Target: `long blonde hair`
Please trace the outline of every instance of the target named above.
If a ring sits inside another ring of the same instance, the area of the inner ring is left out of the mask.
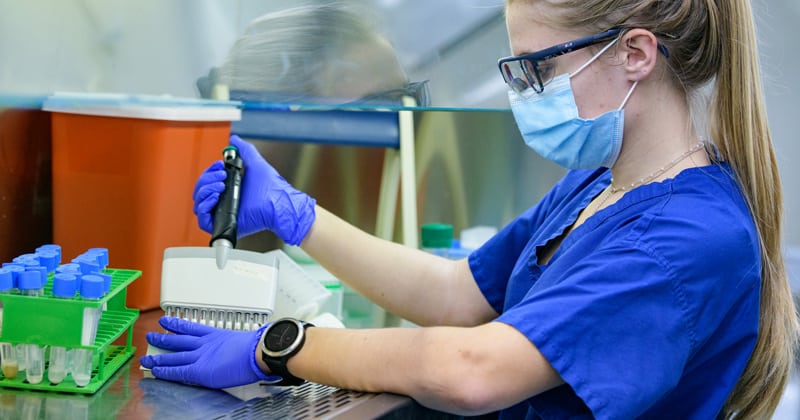
[[[768,418],[778,405],[793,365],[798,335],[798,320],[785,269],[781,247],[782,201],[781,184],[767,119],[757,53],[757,42],[750,0],[516,0],[548,4],[548,17],[564,28],[584,28],[589,32],[599,32],[612,28],[643,28],[655,33],[671,53],[668,64],[678,82],[689,92],[695,92],[711,81],[715,82],[710,105],[709,132],[718,149],[720,159],[729,163],[735,172],[754,218],[760,239],[762,268],[759,335],[752,356],[723,409],[722,415],[727,418]]]

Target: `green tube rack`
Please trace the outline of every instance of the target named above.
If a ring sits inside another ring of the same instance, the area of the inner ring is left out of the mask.
[[[95,301],[57,298],[52,295],[52,274],[42,296],[33,297],[15,294],[0,294],[0,302],[2,306],[2,324],[0,328],[0,341],[15,344],[37,344],[43,346],[60,346],[70,349],[81,348],[93,350],[93,366],[90,382],[84,387],[77,386],[69,374],[58,384],[51,384],[47,377],[49,351],[45,353],[45,370],[43,380],[38,384],[27,383],[23,370],[13,379],[0,375],[0,387],[32,390],[92,394],[99,390],[134,354],[136,349],[133,345],[133,327],[140,310],[125,307],[127,286],[141,275],[141,271],[109,268],[103,272],[112,276],[110,291],[102,298]],[[81,345],[84,308],[101,308],[104,304],[107,308],[102,312],[94,344],[90,346]],[[127,331],[125,344],[113,344]]]

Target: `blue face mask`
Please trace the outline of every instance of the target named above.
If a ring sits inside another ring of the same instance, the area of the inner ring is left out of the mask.
[[[525,143],[543,157],[569,169],[583,169],[604,167],[611,168],[620,154],[624,128],[624,107],[637,85],[635,81],[619,109],[605,113],[594,119],[580,119],[571,85],[570,79],[587,67],[617,41],[612,41],[585,64],[573,73],[560,75],[552,80],[541,94],[535,94],[531,88],[521,95],[509,89],[509,98],[512,111]]]

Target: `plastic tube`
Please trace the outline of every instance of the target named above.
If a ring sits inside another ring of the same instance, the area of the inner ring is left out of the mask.
[[[26,267],[26,271],[34,271],[39,273],[39,288],[36,296],[42,296],[44,293],[44,288],[48,282],[48,271],[47,267],[41,265],[39,266],[32,266]]]
[[[18,287],[22,295],[33,296],[40,296],[42,291],[41,276],[40,272],[35,270],[27,270],[18,273]]]
[[[16,356],[18,367],[18,371],[21,372],[26,370],[27,365],[26,361],[27,357],[25,345],[19,344],[13,347],[16,354]]]
[[[10,343],[0,343],[0,358],[3,360],[0,364],[4,376],[9,379],[14,379],[17,375],[19,371],[19,365],[18,365],[15,347]]]
[[[71,351],[72,362],[71,365],[71,374],[74,381],[77,386],[82,387],[87,386],[91,379],[92,363],[93,350],[88,349],[76,348]]]
[[[76,385],[80,387],[86,386],[90,382],[91,378],[93,351],[92,349],[76,348],[71,351],[72,357],[72,377]],[[102,308],[90,308],[88,307],[84,309],[82,337],[82,345],[87,346],[93,345],[96,334],[100,316],[102,312]],[[80,288],[80,294],[82,299],[96,301],[103,297],[104,291],[103,279],[95,275],[85,275],[81,277]]]
[[[49,352],[48,380],[53,384],[58,384],[66,377],[67,371],[67,348],[58,346],[51,346]],[[77,276],[66,273],[58,273],[53,276],[53,287],[52,292],[54,297],[62,299],[73,299],[77,291]]]
[[[38,384],[42,381],[44,373],[44,347],[34,344],[23,344],[26,352],[26,380],[32,384]]]
[[[67,372],[67,350],[65,347],[55,346],[51,346],[49,350],[48,381],[49,380],[51,384],[60,384],[66,376]]]
[[[94,308],[88,307],[84,309],[82,336],[81,344],[85,346],[89,346],[93,344],[95,339],[100,317],[102,314],[102,307]],[[81,298],[85,300],[96,301],[100,300],[105,293],[104,279],[96,275],[82,275],[80,285],[80,292]]]

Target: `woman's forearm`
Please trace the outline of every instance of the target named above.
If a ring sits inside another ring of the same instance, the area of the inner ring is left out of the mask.
[[[301,245],[304,250],[329,271],[354,289],[385,309],[403,318],[421,325],[457,325],[466,326],[477,325],[493,318],[496,314],[486,301],[475,283],[466,261],[453,261],[372,236],[345,222],[317,205],[317,219]]]
[[[287,367],[292,374],[310,381],[346,389],[370,392],[387,392],[410,396],[427,407],[454,413],[469,415],[493,411],[510,405],[562,383],[561,379],[532,343],[515,329],[505,324],[493,322],[470,328],[452,327],[372,329],[340,329],[308,328],[305,344],[301,351],[289,360]],[[268,372],[266,365],[259,360],[260,367]]]

